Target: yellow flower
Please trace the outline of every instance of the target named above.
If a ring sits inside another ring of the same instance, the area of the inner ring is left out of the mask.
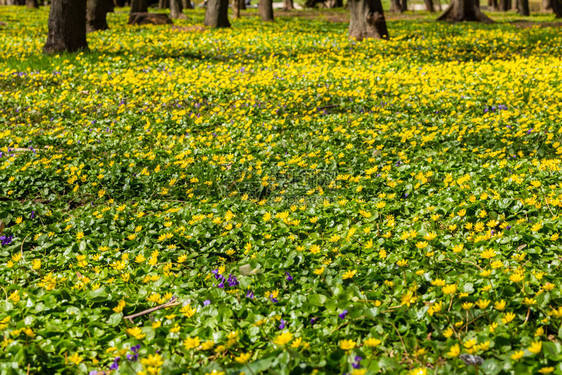
[[[408,375],[427,375],[427,369],[425,368],[420,367],[412,370],[408,372]]]
[[[453,294],[456,292],[457,288],[456,284],[450,284],[443,287],[442,288],[442,292],[445,294]]]
[[[243,353],[236,357],[234,358],[237,363],[243,364],[247,362],[251,357],[251,353]]]
[[[484,259],[489,259],[495,256],[496,256],[496,252],[492,249],[486,249],[479,255]]]
[[[541,351],[542,347],[542,343],[541,341],[537,341],[532,343],[528,349],[531,353],[537,354]]]
[[[457,357],[460,353],[460,346],[457,344],[456,344],[452,346],[449,351],[446,355],[450,357]]]
[[[524,351],[520,350],[521,351],[517,351],[510,356],[510,358],[516,361],[520,359],[524,356]]]
[[[552,373],[554,371],[554,367],[544,367],[538,370],[538,372],[542,374]]]
[[[267,222],[268,221],[271,219],[271,214],[268,212],[264,214],[263,217],[263,221]]]
[[[317,275],[321,275],[324,272],[325,268],[323,267],[316,269],[312,272]]]
[[[213,348],[215,344],[212,340],[209,340],[201,344],[202,351],[203,350],[209,350]]]
[[[490,303],[490,300],[486,299],[481,299],[476,302],[477,306],[481,309],[483,309],[487,308]]]
[[[128,328],[126,331],[128,334],[139,340],[143,339],[145,336],[140,327],[131,327],[133,328]]]
[[[506,313],[502,319],[501,319],[504,324],[507,324],[511,322],[517,316],[513,313],[511,312],[507,312],[509,313]]]
[[[342,279],[349,279],[353,277],[357,272],[356,270],[348,270],[342,277]]]
[[[286,331],[277,336],[273,341],[276,344],[281,346],[286,344],[292,340],[293,336],[292,332]]]
[[[189,337],[185,339],[183,343],[185,348],[188,349],[192,349],[197,348],[200,344],[200,340],[197,336],[193,338]]]
[[[340,348],[347,351],[352,349],[355,348],[356,344],[355,341],[348,339],[344,340],[341,340],[339,344]]]
[[[84,359],[77,354],[79,353],[73,353],[72,355],[68,357],[68,362],[69,360],[72,364],[76,364],[76,365],[80,364],[83,360]]]
[[[195,308],[191,308],[189,304],[184,306],[179,311],[185,316],[189,318],[193,317],[195,315],[196,311],[196,309]]]
[[[525,278],[523,274],[521,273],[517,272],[510,275],[510,280],[515,283],[522,281]]]
[[[506,301],[505,300],[501,300],[494,303],[494,308],[499,311],[503,311],[505,309],[506,305]]]
[[[364,345],[368,346],[369,347],[376,347],[378,346],[383,342],[379,339],[378,339],[370,337],[364,340]]]
[[[454,253],[458,253],[462,252],[463,248],[464,250],[464,246],[463,244],[459,244],[454,246],[453,247],[452,249]]]

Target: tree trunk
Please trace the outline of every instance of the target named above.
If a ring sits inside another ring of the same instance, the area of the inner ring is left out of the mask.
[[[124,7],[126,2],[123,0],[113,0],[114,7]]]
[[[26,0],[26,6],[29,8],[39,8],[38,0]]]
[[[489,23],[494,22],[481,11],[476,5],[474,0],[452,0],[445,12],[436,20],[441,21],[447,21],[454,22],[469,21],[484,22]]]
[[[286,10],[290,10],[294,9],[294,7],[293,0],[283,0],[284,5],[283,9]]]
[[[408,7],[407,0],[402,0],[400,1],[400,5],[401,9],[400,7],[401,12],[404,12],[408,10]]]
[[[512,6],[511,1],[512,0],[500,0],[500,11],[504,11],[505,12],[510,10]]]
[[[388,33],[384,16],[383,8],[380,0],[349,0],[348,5],[350,12],[349,37],[358,40],[362,40],[366,38],[388,39]]]
[[[239,19],[240,17],[240,11],[241,3],[245,0],[233,0],[232,4],[233,14],[233,19]]]
[[[427,11],[431,12],[435,12],[435,8],[433,2],[433,0],[424,0],[425,6]]]
[[[246,1],[245,0],[241,0],[240,3],[240,10],[245,10],[247,9],[246,5]]]
[[[106,20],[107,13],[113,11],[113,0],[87,0],[86,28],[87,32],[92,32],[100,30],[104,30],[108,29],[107,18]]]
[[[169,0],[170,2],[171,19],[186,19],[187,17],[183,14],[183,10],[182,1],[180,0]]]
[[[159,0],[158,4],[158,8],[161,9],[168,9],[170,5],[170,0]]]
[[[553,0],[543,0],[541,4],[541,9],[544,11],[548,11],[553,9],[552,6],[552,4]]]
[[[343,0],[329,0],[325,2],[327,8],[331,9],[339,7],[343,7]]]
[[[229,0],[208,0],[205,14],[205,18],[204,25],[213,28],[217,28],[230,27],[230,23],[228,19],[228,10]]]
[[[523,16],[530,16],[529,4],[529,0],[519,0],[519,13]]]
[[[498,0],[488,0],[488,5],[491,10],[498,11],[499,9]]]
[[[183,9],[194,9],[190,0],[182,0],[182,5]]]
[[[551,4],[552,6],[553,11],[555,15],[555,18],[562,18],[562,4],[560,0],[552,0]]]
[[[87,50],[88,46],[86,38],[86,0],[52,0],[50,8],[48,23],[48,37],[46,43],[43,48],[44,53],[74,52],[80,50]]]
[[[391,12],[401,12],[402,10],[401,1],[399,0],[391,0],[390,9]]]
[[[148,12],[148,1],[146,0],[132,0],[131,3],[130,13],[144,13]]]
[[[260,18],[261,16],[262,21],[269,22],[273,22],[274,20],[273,7],[273,1],[271,0],[259,0],[259,5],[258,3]]]

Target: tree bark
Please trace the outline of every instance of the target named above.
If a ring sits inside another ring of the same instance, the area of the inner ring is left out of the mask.
[[[401,9],[400,7],[401,12],[404,12],[408,10],[408,5],[407,0],[402,0],[400,1],[400,5]]]
[[[325,2],[327,8],[331,9],[339,7],[343,7],[343,0],[329,0]]]
[[[131,4],[130,13],[144,13],[148,12],[148,1],[146,0],[132,0]]]
[[[171,19],[184,19],[188,18],[183,14],[183,8],[181,0],[169,0],[170,2]]]
[[[190,0],[182,0],[182,5],[183,9],[193,9],[193,8],[192,4]]]
[[[228,10],[229,0],[208,0],[205,15],[205,20],[204,22],[205,26],[213,28],[219,28],[230,27],[230,23],[228,19]]]
[[[348,5],[350,12],[349,37],[358,40],[362,40],[366,38],[388,39],[388,32],[386,24],[381,0],[349,0]]]
[[[562,18],[562,4],[560,0],[552,0],[551,4],[552,6],[553,11],[555,15],[555,18]]]
[[[29,8],[39,8],[38,0],[26,0],[26,6]]]
[[[260,18],[261,16],[262,21],[269,22],[273,22],[274,20],[273,7],[273,1],[271,0],[259,0],[259,5],[258,3]]]
[[[112,0],[87,0],[86,28],[87,32],[92,32],[100,30],[105,30],[109,28],[107,22],[107,13],[112,12],[114,8]]]
[[[86,0],[52,0],[50,8],[48,23],[48,37],[46,43],[43,48],[43,52],[48,54],[52,53],[67,52],[73,52],[81,50],[87,50],[88,46],[86,38]]]
[[[245,10],[247,9],[246,5],[246,1],[244,0],[242,0],[240,3],[240,10]]]
[[[285,10],[290,10],[294,9],[294,7],[293,0],[283,0],[284,7],[282,8]]]
[[[552,6],[552,4],[553,0],[543,0],[541,4],[541,9],[544,11],[548,11],[553,9]]]
[[[435,12],[435,8],[433,2],[433,0],[424,0],[425,6],[427,11],[432,12],[432,13]]]
[[[470,21],[491,23],[493,21],[483,13],[481,11],[476,5],[474,0],[452,0],[448,7],[442,15],[438,17],[437,21],[446,21],[455,22]]]
[[[161,9],[165,9],[169,8],[170,4],[170,0],[159,0],[158,4],[158,8]]]
[[[401,1],[399,0],[391,0],[390,9],[391,12],[401,12],[402,10]]]
[[[488,5],[491,10],[498,11],[499,9],[498,0],[488,0]]]
[[[241,3],[245,0],[233,0],[232,4],[233,14],[233,19],[239,19],[240,17],[240,13]]]
[[[529,0],[519,0],[519,13],[523,16],[530,16],[529,4]]]
[[[500,0],[500,11],[504,11],[505,12],[510,10],[512,6],[511,1],[512,0]]]

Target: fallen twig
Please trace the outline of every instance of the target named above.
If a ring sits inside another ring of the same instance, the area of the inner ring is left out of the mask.
[[[171,300],[161,305],[156,306],[152,308],[147,309],[135,314],[129,315],[124,317],[124,319],[127,319],[132,322],[135,318],[151,313],[158,310],[175,306],[179,305],[181,303],[178,301],[176,301],[176,297],[173,297]]]

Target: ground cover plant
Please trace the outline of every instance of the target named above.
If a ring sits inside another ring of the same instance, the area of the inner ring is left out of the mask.
[[[47,373],[142,374],[375,373],[478,373],[493,374],[562,373],[560,266],[560,212],[562,205],[560,108],[562,71],[560,31],[557,26],[510,22],[509,16],[494,24],[442,24],[423,17],[388,21],[391,40],[354,42],[347,39],[346,24],[327,22],[320,16],[281,18],[266,26],[253,16],[238,20],[230,30],[202,30],[203,11],[196,11],[175,27],[126,27],[127,10],[108,15],[111,30],[89,34],[90,53],[44,57],[40,51],[46,35],[47,9],[2,8],[0,38],[0,372],[4,374]],[[533,23],[550,20],[547,15],[532,17]]]

